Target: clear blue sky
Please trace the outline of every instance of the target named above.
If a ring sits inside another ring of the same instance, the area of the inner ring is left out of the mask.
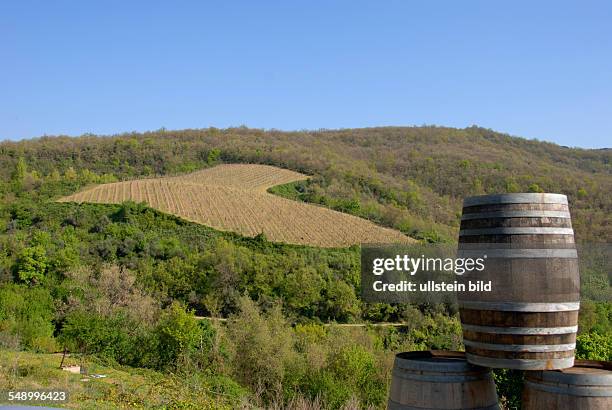
[[[96,1],[11,1],[0,2],[0,139],[16,139],[55,134],[79,135],[88,132],[106,134],[137,130],[221,127],[244,125],[261,128],[300,129],[430,124],[464,127],[474,124],[525,137],[547,140],[570,146],[612,147],[612,2],[606,1],[332,1]]]

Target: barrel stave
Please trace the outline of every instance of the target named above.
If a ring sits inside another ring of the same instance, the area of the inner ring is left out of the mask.
[[[463,333],[464,338],[467,340],[483,343],[495,344],[518,345],[550,345],[571,344],[576,342],[576,335],[575,330],[570,333],[565,334],[535,335],[513,334],[502,334],[479,332],[464,330]]]
[[[538,360],[547,361],[553,359],[574,359],[574,351],[572,350],[556,352],[529,352],[507,351],[490,350],[486,349],[476,348],[466,346],[466,353],[481,356],[486,359],[515,359]],[[494,368],[511,368],[504,366],[488,366]],[[519,369],[527,370],[525,367]],[[539,369],[530,369],[534,371]],[[568,368],[572,366],[564,366]],[[550,367],[551,371],[554,367]],[[555,363],[550,363],[551,366]]]
[[[463,215],[490,213],[491,212],[518,212],[531,211],[554,212],[560,212],[567,213],[569,218],[569,208],[567,204],[534,203],[505,203],[501,204],[489,204],[483,205],[463,206]]]
[[[561,234],[547,234],[545,239],[542,238],[543,235],[533,234],[523,234],[519,235],[505,234],[497,234],[459,236],[459,244],[473,244],[492,243],[533,246],[535,244],[548,245],[555,246],[576,244],[573,235]]]
[[[508,327],[521,327],[525,328],[538,326],[551,328],[557,327],[577,325],[579,310],[552,312],[525,312],[463,309],[460,312],[462,324],[469,324],[489,326]]]
[[[547,217],[532,218],[522,217],[514,217],[510,218],[501,218],[479,219],[471,219],[463,220],[461,224],[461,229],[491,228],[508,227],[547,227],[572,228],[571,219],[567,218]]]

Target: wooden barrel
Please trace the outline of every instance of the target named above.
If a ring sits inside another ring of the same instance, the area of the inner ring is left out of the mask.
[[[490,370],[469,364],[465,359],[465,355],[460,352],[438,351],[416,351],[397,354],[395,359],[388,405],[388,410],[464,409],[495,410],[499,409],[496,391]]]
[[[459,236],[459,257],[484,258],[484,270],[467,272],[459,279],[466,285],[480,281],[491,284],[491,291],[473,291],[459,292],[458,297],[467,361],[486,367],[531,370],[561,369],[573,366],[579,305],[579,282],[578,261],[566,195],[555,194],[521,193],[479,196],[465,199]]]
[[[523,393],[523,409],[528,410],[550,409],[605,410],[612,409],[612,363],[608,362],[587,361],[577,360],[574,367],[563,370],[526,372],[525,379],[525,385]]]

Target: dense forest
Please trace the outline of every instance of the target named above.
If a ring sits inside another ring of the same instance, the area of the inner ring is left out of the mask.
[[[309,180],[270,188],[276,194],[360,216],[427,242],[455,242],[464,196],[500,192],[556,192],[568,194],[576,236],[580,243],[609,243],[612,236],[611,151],[575,149],[512,137],[481,128],[414,127],[286,132],[242,128],[147,132],[112,136],[50,137],[0,144],[0,329],[1,361],[14,360],[7,352],[51,353],[66,350],[88,361],[118,369],[141,369],[169,379],[177,386],[170,401],[151,402],[153,396],[110,387],[97,393],[96,400],[81,391],[81,399],[93,408],[165,405],[171,408],[258,406],[280,408],[384,408],[394,352],[423,349],[461,349],[461,331],[455,307],[367,304],[359,299],[359,247],[331,249],[272,243],[264,235],[248,238],[191,223],[133,202],[116,205],[58,203],[54,200],[93,184],[153,176],[182,174],[221,163],[258,163],[274,165],[311,175]],[[577,355],[584,358],[612,360],[612,311],[609,269],[605,265],[588,276],[580,321]],[[496,372],[505,406],[516,409],[521,376],[510,372]],[[15,366],[1,362],[0,387],[17,388],[28,376]],[[379,322],[395,322],[404,326],[373,326]],[[368,323],[363,327],[341,326],[355,323]],[[196,387],[201,395],[189,395]]]

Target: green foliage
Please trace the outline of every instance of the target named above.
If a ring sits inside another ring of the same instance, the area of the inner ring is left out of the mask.
[[[612,338],[609,333],[604,335],[595,332],[591,333],[583,333],[577,336],[576,345],[576,357],[580,359],[609,361],[612,361]]]
[[[516,193],[520,192],[521,189],[519,185],[516,181],[512,180],[508,180],[506,184],[506,192],[511,193]]]
[[[533,183],[528,186],[528,192],[537,193],[541,193],[545,191],[536,183]]]
[[[325,286],[324,280],[316,269],[312,267],[297,265],[299,266],[292,267],[283,280],[281,294],[285,295],[285,302],[287,307],[296,312],[302,316],[313,317],[317,312],[316,308],[321,302],[321,291]]]
[[[45,248],[40,245],[24,248],[19,254],[17,261],[17,274],[20,280],[32,284],[37,284],[43,282],[47,268],[47,260]]]
[[[221,150],[216,148],[212,148],[208,153],[206,159],[206,161],[208,165],[212,165],[217,164],[221,157]]]
[[[241,297],[239,303],[239,312],[228,324],[228,335],[234,351],[233,357],[234,373],[237,379],[255,391],[261,391],[265,399],[270,399],[281,393],[282,382],[285,375],[285,364],[290,358],[291,350],[290,337],[290,329],[281,314],[279,308],[274,308],[268,315],[264,316],[256,305],[248,297]]]
[[[461,331],[457,317],[445,307],[377,304],[363,304],[359,299],[359,248],[320,249],[271,243],[262,235],[252,239],[216,231],[152,210],[142,204],[102,205],[57,204],[52,201],[90,184],[191,171],[226,161],[276,165],[312,175],[311,179],[271,188],[276,195],[329,207],[395,228],[425,242],[455,242],[463,196],[499,192],[559,192],[568,194],[578,241],[610,242],[610,151],[578,150],[514,138],[481,128],[453,129],[434,127],[392,128],[287,133],[243,128],[156,132],[109,137],[55,138],[1,143],[0,158],[7,166],[0,169],[0,270],[0,343],[6,347],[46,351],[57,349],[53,333],[69,349],[125,365],[153,368],[180,375],[174,387],[182,396],[214,391],[237,407],[245,395],[255,407],[289,406],[297,398],[321,401],[324,408],[384,406],[393,352],[428,349],[461,349]],[[583,296],[577,350],[578,357],[610,360],[612,317],[607,253],[601,252],[590,266],[581,266]],[[520,380],[518,373],[495,371],[501,396],[509,408],[518,404]],[[365,320],[403,322],[406,326],[385,328],[349,328],[321,325],[328,322],[360,322]],[[198,319],[193,315],[230,317],[227,328],[217,322]],[[591,245],[585,251],[600,252]]]
[[[322,397],[327,405],[331,409],[338,409],[347,401],[351,398],[351,388],[345,384],[343,380],[338,380],[330,370],[321,370],[316,375],[311,377],[306,388],[304,388],[310,396]]]
[[[23,157],[19,157],[14,170],[11,176],[11,180],[16,183],[21,183],[24,179],[27,173],[27,166],[24,158]]]
[[[246,391],[233,381],[220,377],[204,377],[200,374],[174,374],[116,365],[91,357],[85,358],[74,356],[67,356],[64,364],[80,364],[84,358],[89,372],[106,375],[105,379],[97,381],[92,379],[87,384],[81,381],[84,376],[80,374],[73,374],[59,368],[61,358],[56,354],[46,354],[0,350],[0,386],[5,390],[38,390],[67,391],[68,402],[62,403],[62,407],[88,410],[137,408],[142,409],[166,409],[229,410],[237,408],[246,401]]]
[[[116,314],[105,317],[91,312],[81,311],[76,311],[69,314],[66,318],[61,331],[60,339],[64,346],[73,352],[88,354],[92,354],[121,363],[133,364],[139,342],[131,331],[133,325],[125,315]]]
[[[363,403],[368,404],[382,404],[386,398],[385,391],[385,384],[379,374],[375,357],[373,353],[366,350],[363,346],[355,345],[350,345],[343,348],[332,357],[330,361],[329,368],[337,382],[336,387],[340,384],[343,391],[338,394],[337,390],[330,393],[324,392],[329,399],[329,404],[336,408],[341,406],[342,404],[350,399],[351,395],[357,394]],[[345,396],[347,392],[350,396]]]
[[[458,350],[461,345],[461,326],[458,317],[450,317],[441,313],[436,313],[427,315],[418,315],[421,317],[412,317],[416,325],[411,330],[409,334],[410,339],[415,345],[417,350],[426,350],[430,349],[443,350]]]
[[[3,339],[11,335],[15,337],[16,344],[12,346],[3,346],[15,348],[20,344],[24,347],[36,351],[52,351],[56,348],[53,336],[54,328],[52,321],[54,317],[54,310],[53,301],[48,290],[40,288],[32,288],[14,284],[0,285],[0,333]]]
[[[358,316],[359,310],[359,305],[354,288],[348,283],[341,281],[337,281],[330,277],[327,285],[327,289],[323,303],[325,304],[324,311],[326,316],[334,320],[344,322],[351,321]]]
[[[524,383],[524,372],[519,370],[501,369],[494,369],[493,374],[497,390],[498,396],[505,409],[512,410],[520,410],[522,403],[522,394]]]
[[[607,334],[612,335],[612,302],[595,302],[584,298],[581,302],[579,317],[579,333],[587,333],[596,332],[600,334]]]
[[[85,184],[146,175],[163,175],[202,168],[221,161],[271,164],[292,169],[314,176],[300,187],[299,195],[302,200],[329,206],[372,219],[377,223],[398,228],[408,219],[419,220],[410,227],[418,232],[436,230],[444,239],[455,240],[462,198],[472,193],[544,191],[566,193],[570,197],[577,236],[583,241],[609,237],[609,215],[602,211],[610,208],[610,151],[571,149],[537,141],[528,141],[476,127],[461,129],[438,127],[393,127],[307,132],[269,132],[242,127],[222,130],[216,129],[173,131],[162,130],[140,134],[127,134],[103,138],[88,135],[74,140],[63,137],[3,143],[0,159],[15,165],[20,157],[28,164],[22,187],[29,192],[39,179],[55,181],[58,173],[64,175],[62,183],[76,188]],[[7,181],[15,169],[8,167],[2,171]]]
[[[272,193],[279,196],[293,200],[300,201],[306,201],[307,199],[305,193],[308,182],[304,181],[296,181],[285,184],[275,186],[268,189],[268,192]]]
[[[64,178],[69,181],[73,181],[77,179],[78,177],[78,175],[74,168],[71,166],[67,168],[64,174]]]
[[[170,366],[177,363],[178,358],[188,356],[193,353],[201,342],[204,336],[202,330],[194,316],[193,312],[188,312],[179,304],[175,302],[163,311],[161,318],[155,330],[155,335],[157,339],[157,345],[159,361],[159,367]]]
[[[589,244],[587,245],[578,247],[580,257],[579,262],[581,295],[583,299],[588,299],[597,302],[612,302],[612,290],[610,273],[612,270],[612,244]]]

